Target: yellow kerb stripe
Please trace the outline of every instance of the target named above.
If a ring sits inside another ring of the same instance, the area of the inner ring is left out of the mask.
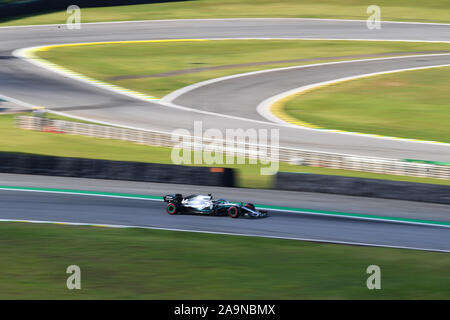
[[[47,51],[51,49],[65,47],[85,46],[96,45],[120,44],[125,44],[130,43],[128,44],[137,43],[152,43],[175,42],[193,42],[210,41],[207,39],[166,39],[164,40],[141,40],[119,41],[96,42],[92,42],[67,44],[52,45],[38,48],[37,47],[36,51]]]
[[[305,92],[300,92],[302,93],[296,93],[284,98],[277,101],[270,106],[270,112],[278,118],[288,123],[300,126],[319,129],[321,127],[300,120],[290,116],[285,112],[285,103],[289,100],[294,98],[295,97]]]

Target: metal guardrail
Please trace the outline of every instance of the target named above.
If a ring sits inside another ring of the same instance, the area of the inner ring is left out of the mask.
[[[181,149],[198,150],[210,150],[220,151],[224,154],[253,159],[257,158],[267,160],[278,159],[283,162],[295,163],[309,166],[340,169],[385,174],[442,179],[450,179],[450,166],[422,163],[409,162],[393,159],[345,155],[283,147],[274,149],[269,146],[240,143],[233,141],[219,141],[187,136],[184,142],[180,145],[179,141],[174,141],[170,133],[147,130],[138,130],[125,128],[59,120],[28,116],[17,116],[16,121],[16,127],[30,130],[47,131],[109,139],[128,141],[151,146],[172,147],[181,146]]]

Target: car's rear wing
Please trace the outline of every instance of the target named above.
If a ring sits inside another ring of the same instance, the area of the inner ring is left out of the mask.
[[[167,195],[163,196],[163,201],[171,203],[169,202],[177,203],[182,201],[183,200],[183,196],[180,194],[170,194],[172,195]]]

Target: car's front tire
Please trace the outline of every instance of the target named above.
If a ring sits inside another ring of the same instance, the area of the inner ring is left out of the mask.
[[[177,206],[173,203],[168,203],[166,207],[166,211],[169,215],[173,215],[177,213],[178,211],[178,210]]]
[[[238,218],[239,216],[239,209],[237,207],[233,206],[228,209],[228,215],[232,218]]]

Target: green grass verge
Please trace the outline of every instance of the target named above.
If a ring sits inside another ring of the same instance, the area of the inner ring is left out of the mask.
[[[239,66],[228,69],[213,70],[160,77],[151,77],[136,79],[111,80],[111,78],[122,76],[145,76],[188,69],[220,66],[238,64],[256,63],[297,59],[326,58],[336,61],[343,60],[331,58],[350,55],[379,54],[386,54],[402,52],[417,52],[441,50],[450,50],[450,44],[432,43],[374,42],[362,41],[327,41],[305,40],[221,40],[218,41],[184,42],[96,44],[98,45],[60,47],[38,52],[37,55],[54,63],[95,79],[111,83],[140,92],[160,97],[185,86],[205,80],[245,72],[296,65],[326,62],[321,61],[286,63],[273,63],[256,66]]]
[[[446,142],[450,142],[450,93],[448,89],[450,86],[449,67],[425,70],[404,72],[373,77],[356,81],[346,82],[315,90],[291,99],[284,106],[286,113],[292,117],[311,123],[324,128],[408,138]]]
[[[59,156],[87,158],[160,163],[171,163],[171,148],[147,146],[128,142],[71,135],[30,131],[14,127],[13,115],[1,115],[0,120],[0,134],[3,138],[0,147],[0,151],[18,152]],[[280,171],[302,172],[371,178],[450,185],[450,180],[446,180],[400,176],[367,173],[363,172],[301,166],[290,165],[286,163],[280,163]],[[246,164],[223,165],[236,169],[238,173],[238,186],[253,188],[269,188],[272,184],[273,176],[260,175],[261,164]]]
[[[408,250],[325,244],[298,241],[137,229],[108,229],[89,227],[38,225],[19,223],[0,223],[0,299],[267,299],[450,299],[450,284],[448,274],[450,259],[448,254]],[[366,267],[374,264],[381,267],[381,290],[368,290],[366,286]],[[81,290],[67,290],[66,285],[67,276],[66,270],[69,265],[78,265],[81,269]]]
[[[367,8],[371,3],[361,0],[323,0],[319,2],[314,0],[257,0],[198,0],[192,1],[125,6],[82,9],[82,22],[91,22],[137,20],[176,19],[189,18],[221,18],[266,17],[287,17],[357,19],[366,20],[369,16],[366,12]],[[450,22],[450,13],[447,0],[378,0],[375,4],[381,7],[381,20],[432,22]],[[66,11],[61,10],[57,12],[19,18],[3,22],[4,25],[61,24],[66,22],[67,16]]]

